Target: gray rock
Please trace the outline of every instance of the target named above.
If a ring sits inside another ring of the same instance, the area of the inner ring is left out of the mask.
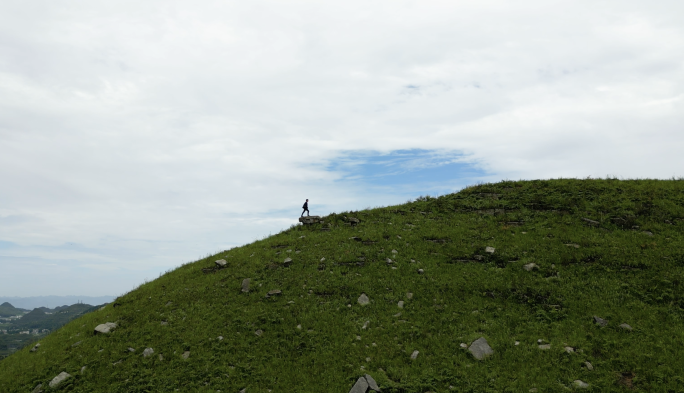
[[[158,357],[159,361],[163,361],[164,359],[161,353],[160,355],[159,353]]]
[[[292,259],[288,257],[289,258],[286,258],[283,262],[284,266],[288,266],[292,264],[293,260]]]
[[[393,254],[398,254],[398,251],[393,249],[391,252]]]
[[[186,351],[182,354],[182,358],[184,359],[188,359],[190,355],[190,351]]]
[[[358,378],[358,379],[349,392],[350,393],[366,393],[369,386],[367,381],[365,377],[364,378],[363,376]]]
[[[643,231],[642,233],[648,236],[651,236],[652,238],[653,234],[653,233],[649,231]]]
[[[608,321],[597,316],[594,316],[593,318],[595,323],[602,327],[604,327],[608,325]]]
[[[489,247],[489,246],[485,248],[485,252],[490,253],[488,254],[493,254],[495,252],[495,248],[493,247]]]
[[[247,392],[247,388],[244,388],[240,390],[239,393],[245,393]]]
[[[135,349],[130,347],[126,349],[130,352],[135,352]]]
[[[174,302],[168,301],[165,305],[166,307],[167,305],[167,307],[172,305],[173,303]]]
[[[527,271],[531,271],[539,268],[537,264],[535,263],[530,263],[523,265],[523,269]]]
[[[42,388],[43,384],[41,383],[36,386],[32,392],[33,393],[41,393],[43,392]]]
[[[375,380],[369,374],[365,374],[365,378],[368,384],[368,387],[372,390],[376,391],[377,392],[381,392],[381,391]]]
[[[584,362],[585,365],[589,371],[593,371],[594,370],[593,365],[589,362],[588,361]]]
[[[225,338],[222,336],[218,336],[217,340],[218,339],[220,341],[221,341]]]
[[[621,324],[620,323],[619,327],[625,330],[631,331],[634,329],[631,326],[625,323]]]
[[[564,350],[567,352],[565,353],[573,353],[575,352],[574,348],[567,346],[565,348],[564,346]]]
[[[36,343],[34,347],[29,351],[32,352],[36,352],[40,346],[41,345],[40,343]]]
[[[52,379],[49,383],[49,387],[51,388],[55,388],[65,380],[71,377],[71,375],[65,372],[61,372],[61,373]]]
[[[305,217],[301,217],[299,218],[299,222],[304,224],[307,225],[313,224],[321,222],[322,224],[321,217],[319,216],[307,216]]]
[[[255,331],[255,335],[257,336],[261,336],[263,335],[263,331],[260,329],[259,329]]]
[[[537,347],[541,350],[550,350],[551,348],[551,344],[542,344]]]
[[[580,388],[584,389],[589,388],[590,385],[587,383],[580,380],[575,380],[574,382],[573,380],[572,386],[576,388]]]
[[[362,327],[362,331],[363,330],[367,329],[368,325],[369,325],[370,321],[365,321],[365,322]]]
[[[407,293],[406,296],[406,298],[410,300],[411,298],[412,300],[413,294],[414,293]]]
[[[414,350],[410,356],[410,357],[412,360],[416,360],[418,356],[419,352],[418,350]]]
[[[397,305],[398,305],[399,308],[403,308],[404,306],[404,301],[399,301]]]
[[[530,391],[528,392],[533,393],[538,392],[538,389],[536,388],[532,388],[528,390]]]
[[[488,356],[492,355],[494,352],[492,348],[489,345],[487,341],[484,337],[480,337],[480,338],[471,343],[468,349],[474,357],[478,360],[482,360]]]
[[[117,323],[108,322],[104,324],[101,324],[95,327],[94,332],[96,334],[100,333],[101,334],[107,334],[117,327]]]
[[[222,259],[218,260],[216,260],[215,263],[217,266],[217,267],[221,268],[226,267],[227,263],[226,260]]]
[[[250,278],[247,278],[243,280],[241,286],[242,287],[241,291],[246,293],[249,292],[250,282]]]
[[[87,367],[85,366],[84,365],[81,369],[80,374],[84,375],[82,374],[84,374]]]
[[[161,326],[167,326],[168,324],[168,322],[166,321],[161,321]]]
[[[576,248],[580,248],[580,245],[576,244],[564,244],[567,246]]]
[[[275,296],[279,296],[283,293],[281,292],[283,291],[276,289],[269,291],[266,296],[267,298],[270,297]]]
[[[425,273],[424,272],[424,270],[422,269],[418,269],[418,273],[421,274]]]
[[[359,297],[357,301],[359,302],[357,303],[363,306],[363,305],[367,305],[371,302],[370,301],[368,297],[365,293],[362,293]]]
[[[72,343],[72,347],[74,347],[79,346],[82,342],[83,341],[79,341],[77,342],[73,344]]]
[[[146,348],[143,352],[143,357],[147,357],[152,355],[153,353],[154,355],[154,350],[151,348]]]

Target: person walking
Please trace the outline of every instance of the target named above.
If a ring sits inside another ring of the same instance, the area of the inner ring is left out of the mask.
[[[301,216],[302,218],[305,211],[307,214],[307,216],[309,216],[308,201],[308,199],[306,199],[306,200],[303,206],[302,205],[303,211]]]

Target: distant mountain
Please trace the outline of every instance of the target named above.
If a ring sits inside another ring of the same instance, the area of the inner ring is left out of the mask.
[[[63,306],[53,309],[41,308],[37,308],[28,313],[14,323],[13,326],[20,329],[45,329],[54,330],[71,320],[89,311],[95,307],[91,305],[79,303],[69,306]]]
[[[27,310],[31,310],[38,307],[54,308],[59,306],[70,305],[78,303],[99,304],[109,303],[113,301],[115,297],[113,296],[100,296],[96,297],[90,296],[46,296],[24,297],[14,297],[0,296],[0,303],[5,302],[9,302],[15,307]]]
[[[16,308],[11,304],[9,302],[5,302],[1,304],[0,305],[0,317],[8,317],[20,315],[24,314],[25,310],[17,308]]]

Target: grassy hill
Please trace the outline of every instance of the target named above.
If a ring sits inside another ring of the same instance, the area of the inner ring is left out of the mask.
[[[0,317],[7,317],[18,316],[24,314],[25,310],[20,309],[15,307],[11,304],[7,302],[3,302],[5,303],[0,304]]]
[[[21,350],[0,362],[0,392],[31,392],[40,383],[44,392],[219,392],[348,392],[359,377],[369,373],[385,392],[556,392],[581,389],[578,380],[588,384],[588,391],[613,392],[632,391],[677,392],[684,386],[684,236],[684,181],[553,180],[485,184],[438,198],[422,198],[404,205],[325,216],[323,225],[296,226],[268,238],[187,264],[121,297],[102,310],[86,314],[43,339],[37,351]],[[483,336],[494,351],[485,360],[476,360],[467,347]],[[93,334],[94,327],[109,321],[118,325],[110,334]],[[48,382],[63,371],[72,375],[55,389],[48,388]],[[245,278],[250,278],[250,292],[240,290]],[[364,293],[371,302],[363,307],[357,300]],[[218,258],[228,261],[225,268],[215,268]],[[145,348],[153,348],[153,355],[143,356]]]

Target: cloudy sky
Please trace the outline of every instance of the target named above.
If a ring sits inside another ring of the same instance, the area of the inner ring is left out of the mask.
[[[296,222],[304,198],[310,198],[313,215],[399,203],[423,194],[439,195],[485,181],[570,177],[672,178],[684,175],[684,1],[607,0],[339,1],[90,1],[0,1],[0,296],[77,295],[118,295],[180,264],[276,233]]]

